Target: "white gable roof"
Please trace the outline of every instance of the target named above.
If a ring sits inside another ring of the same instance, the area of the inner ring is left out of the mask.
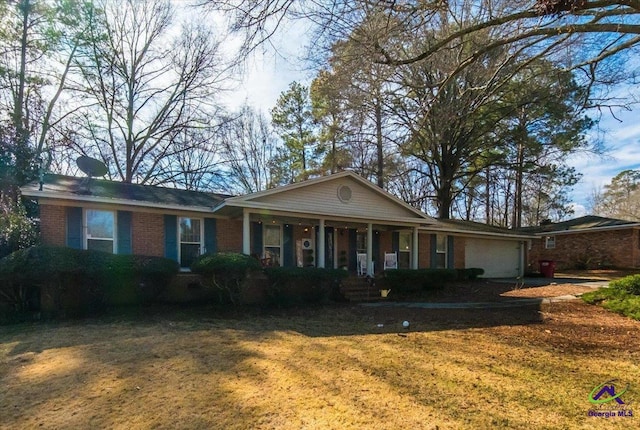
[[[221,206],[249,208],[327,217],[349,218],[363,220],[396,222],[418,224],[430,224],[436,222],[432,218],[410,206],[401,200],[354,173],[349,171],[339,173],[246,195],[226,199]]]

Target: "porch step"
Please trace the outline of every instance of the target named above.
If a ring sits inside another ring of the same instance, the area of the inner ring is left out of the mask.
[[[346,299],[353,302],[374,301],[386,300],[388,299],[381,296],[380,290],[385,288],[378,285],[381,280],[375,279],[372,285],[367,278],[359,277],[350,277],[342,280],[341,292]]]

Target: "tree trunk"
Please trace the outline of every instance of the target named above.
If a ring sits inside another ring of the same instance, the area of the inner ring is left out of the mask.
[[[31,5],[29,0],[23,0],[19,5],[19,9],[22,15],[22,23],[20,45],[20,66],[18,80],[18,86],[14,94],[14,108],[12,118],[13,124],[15,128],[15,165],[16,169],[15,178],[17,184],[21,185],[28,181],[31,164],[30,152],[28,147],[29,143],[29,129],[25,115],[25,98],[26,76],[27,48],[29,33],[29,18],[31,11]]]
[[[491,188],[490,171],[490,167],[487,167],[486,170],[485,185],[486,183],[486,191],[485,210],[486,224],[492,224],[491,201]]]
[[[524,145],[521,139],[518,143],[516,166],[515,191],[514,192],[514,204],[512,222],[512,228],[520,228],[522,225],[522,210],[523,205],[522,201],[524,164]]]
[[[22,24],[21,39],[20,68],[19,73],[18,86],[15,99],[13,119],[17,134],[21,143],[25,133],[24,114],[24,97],[26,81],[26,60],[28,37],[28,23],[31,6],[29,0],[24,0],[20,3],[19,8],[22,13]]]
[[[449,219],[451,210],[452,203],[451,188],[451,183],[448,179],[441,182],[442,185],[436,191],[436,195],[438,210],[438,219]]]
[[[379,98],[376,100],[375,109],[376,131],[377,159],[377,184],[380,188],[384,188],[384,171],[383,148],[382,119],[382,111],[381,104]]]

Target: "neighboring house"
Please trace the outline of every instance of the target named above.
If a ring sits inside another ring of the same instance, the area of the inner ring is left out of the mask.
[[[58,175],[46,175],[42,186],[36,183],[22,187],[22,195],[39,201],[42,240],[46,244],[127,254],[162,256],[175,259],[185,271],[197,255],[204,252],[231,251],[253,255],[267,265],[295,267],[343,267],[356,272],[357,254],[367,254],[366,273],[380,273],[385,253],[396,252],[399,268],[458,268],[481,267],[485,269],[485,277],[513,277],[523,274],[525,250],[533,236],[515,233],[478,224],[433,219],[352,172],[346,171],[336,174],[242,196],[232,196]]]
[[[528,254],[528,263],[531,269],[537,270],[540,260],[550,260],[555,262],[557,268],[564,269],[579,269],[605,267],[632,268],[640,267],[640,223],[637,222],[589,215],[561,222],[526,228],[522,231],[537,235],[540,239],[532,242],[532,247]]]

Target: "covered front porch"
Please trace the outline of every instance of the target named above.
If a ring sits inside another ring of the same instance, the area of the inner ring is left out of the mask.
[[[340,217],[315,217],[289,213],[273,213],[269,211],[255,211],[245,208],[243,212],[243,253],[256,257],[266,266],[336,268],[342,268],[354,273],[373,276],[384,269],[385,254],[394,253],[398,268],[417,269],[419,260],[419,223],[395,223]],[[358,267],[358,255],[365,255],[366,267]]]
[[[344,268],[355,273],[372,276],[384,269],[385,253],[396,253],[398,268],[418,269],[419,263],[419,229],[434,224],[435,220],[352,172],[345,171],[338,173],[251,194],[227,199],[213,211],[218,215],[242,221],[242,252],[260,259],[265,265],[292,267]]]

